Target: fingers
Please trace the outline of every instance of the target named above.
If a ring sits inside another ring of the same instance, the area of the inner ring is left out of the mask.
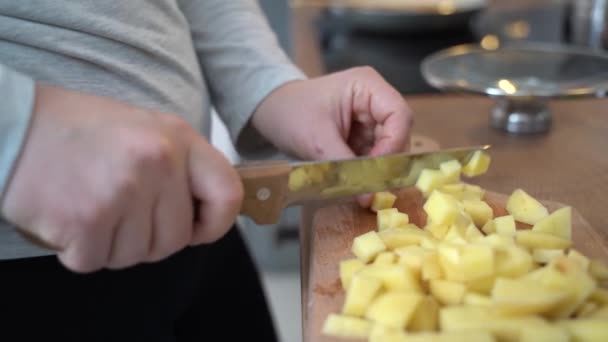
[[[190,147],[189,162],[189,174],[191,190],[195,198],[200,201],[198,208],[193,209],[198,211],[199,222],[195,222],[192,244],[208,243],[215,241],[224,235],[233,224],[240,210],[243,197],[243,187],[238,174],[222,154],[201,138],[196,138]]]
[[[387,83],[377,72],[370,68],[360,68],[353,71],[358,74],[353,78],[357,81],[352,82],[351,90],[352,96],[352,110],[354,117],[363,122],[373,121],[374,125],[374,142],[368,154],[373,156],[404,151],[409,141],[409,132],[412,124],[413,116],[411,110],[399,92]]]

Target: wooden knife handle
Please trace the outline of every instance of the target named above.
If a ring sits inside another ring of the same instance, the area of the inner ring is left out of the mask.
[[[271,224],[279,222],[281,212],[287,204],[288,186],[289,175],[291,170],[290,163],[286,162],[272,162],[272,166],[266,167],[236,167],[241,177],[245,194],[240,213],[251,218],[256,224]]]

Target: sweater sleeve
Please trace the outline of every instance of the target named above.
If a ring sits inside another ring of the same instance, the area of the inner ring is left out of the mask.
[[[232,139],[239,153],[246,158],[263,150],[266,145],[257,132],[248,125],[251,116],[261,101],[274,90],[287,82],[305,79],[305,75],[291,62],[280,46],[256,0],[179,0],[180,6],[189,23],[193,41],[203,73],[210,90],[213,104],[221,118],[226,124]]]

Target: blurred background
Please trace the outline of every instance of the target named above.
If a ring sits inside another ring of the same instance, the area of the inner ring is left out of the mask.
[[[421,61],[430,54],[455,45],[478,42],[485,48],[491,49],[512,41],[538,42],[580,45],[592,50],[605,50],[608,40],[606,20],[607,0],[514,0],[506,1],[462,0],[361,0],[341,1],[319,0],[258,0],[281,44],[296,63],[311,77],[360,65],[371,65],[403,94],[432,94],[438,92],[424,80],[420,70]],[[301,341],[301,316],[298,229],[299,223],[299,208],[289,208],[278,225],[259,227],[245,218],[239,219],[239,224],[262,274],[282,342]],[[235,162],[239,161],[221,122],[215,116],[212,141]]]

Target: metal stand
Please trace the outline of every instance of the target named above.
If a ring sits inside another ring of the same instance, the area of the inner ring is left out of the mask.
[[[541,98],[499,98],[496,105],[492,110],[490,118],[491,127],[498,129],[514,134],[534,134],[545,133],[550,129],[552,118],[547,102]]]

